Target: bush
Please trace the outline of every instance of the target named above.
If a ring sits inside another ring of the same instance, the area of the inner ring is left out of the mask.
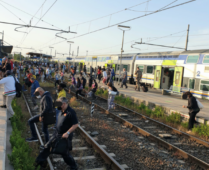
[[[12,102],[12,107],[15,113],[11,121],[13,130],[12,133],[12,135],[10,137],[10,142],[12,147],[12,151],[11,155],[8,155],[8,157],[15,170],[35,170],[34,164],[35,160],[35,158],[31,157],[31,151],[32,151],[28,144],[22,136],[22,131],[24,127],[21,121],[22,116],[23,118],[21,107],[16,105],[16,100],[15,98]]]
[[[196,126],[191,130],[201,136],[208,137],[209,137],[209,126],[207,125],[201,124],[200,126]]]

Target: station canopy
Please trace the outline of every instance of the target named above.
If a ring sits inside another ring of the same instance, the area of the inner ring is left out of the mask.
[[[4,56],[4,55],[11,54],[13,47],[14,46],[1,46],[1,48],[0,49],[1,49],[0,53]]]
[[[48,55],[41,53],[27,52],[29,53],[25,53],[30,56],[31,59],[38,59],[43,58],[52,59],[52,56],[50,55]]]

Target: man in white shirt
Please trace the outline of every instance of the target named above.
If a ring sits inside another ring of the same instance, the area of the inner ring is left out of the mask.
[[[105,70],[103,70],[103,84],[105,84],[107,79],[107,74]]]
[[[46,70],[46,78],[50,77],[49,76],[49,67],[47,67]]]
[[[5,74],[6,76],[6,77],[0,80],[0,84],[4,84],[3,102],[3,105],[0,106],[2,108],[7,108],[8,113],[10,113],[13,117],[14,113],[14,112],[11,105],[12,101],[16,95],[15,79],[14,78],[11,74],[11,71],[7,70]],[[10,118],[9,119],[10,121]]]

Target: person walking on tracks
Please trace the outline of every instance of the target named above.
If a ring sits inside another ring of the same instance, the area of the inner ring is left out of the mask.
[[[118,93],[117,89],[115,88],[111,82],[110,82],[107,84],[108,88],[108,92],[109,90],[108,95],[108,111],[111,109],[115,108],[115,106],[114,101],[115,97]]]
[[[28,138],[25,140],[29,142],[38,141],[37,134],[35,128],[34,123],[41,122],[42,122],[42,130],[44,134],[45,138],[45,140],[46,144],[49,140],[48,126],[45,122],[44,118],[46,115],[47,114],[52,114],[53,112],[53,103],[52,98],[49,92],[48,91],[44,91],[41,87],[38,87],[35,92],[35,93],[39,93],[39,96],[36,98],[41,98],[40,105],[40,115],[37,115],[33,117],[28,120],[28,123],[30,127],[32,136],[31,138]]]
[[[135,90],[140,91],[140,81],[142,77],[142,73],[139,68],[138,66],[137,69],[135,73],[136,77],[136,85]]]
[[[194,125],[195,121],[196,114],[200,111],[200,110],[197,103],[197,99],[193,96],[191,92],[188,91],[183,94],[186,95],[187,95],[188,101],[188,106],[183,105],[183,108],[188,108],[189,110],[189,117],[190,115],[188,129],[187,133],[191,133],[191,131]]]
[[[32,81],[31,89],[31,93],[32,101],[34,106],[33,110],[39,109],[38,108],[38,104],[37,106],[36,98],[35,94],[34,94],[36,89],[41,86],[39,84],[39,83],[35,78],[35,76],[32,76],[30,79],[31,83]]]
[[[46,160],[48,156],[52,153],[58,154],[57,152],[58,148],[62,147],[63,152],[62,153],[59,149],[59,153],[63,158],[66,164],[70,166],[70,170],[76,170],[78,169],[76,163],[74,159],[69,152],[70,151],[72,150],[72,143],[73,133],[78,126],[78,120],[76,114],[76,112],[69,106],[68,101],[65,97],[60,97],[57,101],[61,103],[61,110],[58,117],[58,120],[55,133],[52,136],[49,141],[41,152],[36,159],[36,164],[37,168],[40,165],[42,167],[46,166]],[[66,144],[68,145],[63,145],[60,141],[68,143]]]
[[[122,78],[121,87],[122,89],[124,84],[126,88],[128,88],[127,83],[126,85],[127,77],[127,72],[125,68],[123,68]]]

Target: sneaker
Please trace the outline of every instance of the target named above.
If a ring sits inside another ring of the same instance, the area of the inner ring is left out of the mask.
[[[7,108],[6,105],[1,105],[0,107],[3,108]]]
[[[38,140],[38,138],[32,137],[31,138],[27,138],[26,141],[29,142],[37,142]]]
[[[34,110],[38,109],[39,108],[37,104],[33,109]]]

